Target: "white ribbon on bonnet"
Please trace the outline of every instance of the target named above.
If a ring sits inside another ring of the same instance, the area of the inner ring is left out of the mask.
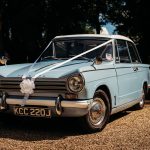
[[[35,87],[34,80],[38,77],[50,71],[51,70],[55,69],[75,59],[84,55],[97,49],[104,46],[113,41],[112,39],[108,41],[103,43],[104,44],[101,44],[97,46],[82,53],[67,60],[62,62],[63,63],[59,63],[54,66],[43,71],[37,74],[31,78],[31,81],[30,79],[26,79],[26,75],[23,75],[22,79],[24,80],[20,83],[20,86],[21,90],[20,90],[24,95],[25,93],[24,100],[25,100],[23,104],[24,105],[25,105],[25,101],[28,99],[29,95],[33,93],[33,89],[35,89]],[[34,65],[45,51],[47,48],[51,43],[50,41],[50,43],[38,58],[30,68],[27,74],[30,72]]]

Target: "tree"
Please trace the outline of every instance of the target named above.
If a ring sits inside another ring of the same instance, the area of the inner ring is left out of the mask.
[[[10,53],[11,59],[13,63],[26,62],[28,57],[28,61],[33,61],[37,56],[41,52],[51,39],[57,35],[68,34],[87,33],[90,28],[96,28],[98,34],[100,31],[100,25],[104,23],[103,19],[99,20],[99,14],[104,12],[106,8],[105,4],[105,0],[88,0],[90,1],[82,0],[83,1],[77,0],[72,1],[68,0],[28,0],[24,1],[18,0],[1,0],[2,6],[1,4],[1,9],[0,13],[2,17],[2,33],[4,49]]]
[[[8,0],[0,0],[0,28],[1,26],[0,35],[3,49],[8,52],[11,56],[12,63],[26,62],[28,61],[30,62],[35,60],[35,59],[47,45],[51,39],[57,35],[85,33],[91,32],[91,29],[95,28],[98,34],[99,34],[102,25],[103,25],[107,22],[111,22],[115,25],[117,30],[119,34],[122,34],[131,38],[137,43],[140,51],[140,55],[141,55],[144,62],[148,62],[149,60],[150,51],[146,50],[149,48],[148,40],[148,36],[150,31],[149,27],[150,23],[148,19],[150,17],[148,1],[140,0],[87,0],[49,0]]]
[[[150,23],[148,19],[150,18],[150,12],[149,5],[148,1],[140,0],[111,0],[107,2],[107,13],[106,18],[113,23],[116,27],[119,34],[124,34],[122,35],[128,36],[135,41],[138,46],[140,54],[144,63],[150,63],[150,51],[148,51],[149,47],[148,37],[150,32]]]

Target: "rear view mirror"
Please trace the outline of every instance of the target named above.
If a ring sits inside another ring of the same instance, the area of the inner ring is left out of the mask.
[[[3,55],[0,59],[0,65],[6,65],[7,63],[8,58],[4,56]]]

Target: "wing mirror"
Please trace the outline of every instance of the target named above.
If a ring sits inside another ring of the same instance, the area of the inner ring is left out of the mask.
[[[96,57],[94,61],[95,64],[98,65],[102,63],[102,59],[101,56],[96,56]]]

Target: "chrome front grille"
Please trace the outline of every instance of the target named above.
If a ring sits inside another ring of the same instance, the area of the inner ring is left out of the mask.
[[[0,90],[3,91],[16,91],[20,90],[20,86],[19,85],[22,80],[21,78],[0,78]]]
[[[64,79],[36,79],[35,82],[35,86],[34,93],[39,93],[56,92],[65,92],[67,90],[66,87],[66,80]],[[20,83],[22,82],[22,78],[1,78],[0,81],[0,89],[1,91],[12,92],[20,92]]]
[[[67,90],[66,87],[66,81],[64,80],[65,81],[61,80],[52,80],[54,81],[50,80],[43,80],[39,79],[41,80],[36,80],[35,83],[35,92],[43,92],[47,91],[45,92],[51,91],[49,92],[54,91],[58,92],[59,90],[59,92],[62,91],[60,92],[65,91]]]

